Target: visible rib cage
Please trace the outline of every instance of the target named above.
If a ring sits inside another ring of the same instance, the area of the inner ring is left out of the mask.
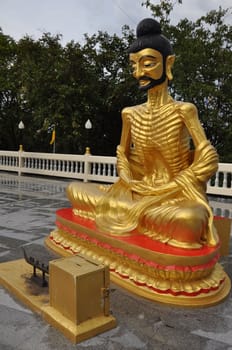
[[[133,107],[128,110],[128,115],[131,125],[131,131],[132,143],[138,158],[143,163],[145,175],[163,171],[168,173],[169,180],[177,175],[182,170],[183,170],[189,166],[189,135],[185,126],[177,103],[170,103],[160,108],[154,109],[151,112],[147,109],[146,104],[139,106]]]

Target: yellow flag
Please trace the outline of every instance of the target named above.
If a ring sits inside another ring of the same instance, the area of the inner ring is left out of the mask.
[[[51,145],[55,142],[56,134],[54,129],[52,132],[51,142],[50,140],[50,145]]]

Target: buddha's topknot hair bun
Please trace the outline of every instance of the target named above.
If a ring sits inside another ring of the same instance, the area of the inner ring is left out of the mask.
[[[172,47],[170,41],[162,34],[161,27],[159,22],[152,18],[145,18],[139,23],[136,30],[137,38],[130,46],[127,53],[134,53],[146,48],[154,49],[158,51],[163,55],[164,59],[169,55],[172,55],[173,53]]]
[[[139,23],[136,30],[136,34],[138,38],[144,36],[149,35],[158,35],[162,33],[160,23],[155,20],[151,18],[146,18]]]

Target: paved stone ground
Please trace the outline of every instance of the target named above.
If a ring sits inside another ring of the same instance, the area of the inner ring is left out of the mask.
[[[173,349],[184,350],[217,350],[232,349],[232,294],[225,301],[217,306],[203,309],[186,309],[164,306],[133,296],[111,283],[111,309],[118,322],[117,328],[102,334],[76,345],[72,344],[59,332],[48,324],[39,316],[23,305],[4,289],[0,286],[0,350],[63,350],[70,349],[119,350],[123,349],[132,350],[140,349],[149,350],[169,350]],[[22,257],[21,246],[29,242],[43,244],[44,239],[54,227],[56,209],[69,206],[64,193],[68,180],[47,179],[35,177],[19,177],[0,172],[0,262],[14,260]],[[230,255],[221,261],[228,275],[232,278],[232,253],[230,248]]]

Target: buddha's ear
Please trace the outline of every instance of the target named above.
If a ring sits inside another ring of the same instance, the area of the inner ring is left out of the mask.
[[[172,70],[173,65],[175,60],[175,55],[169,55],[168,57],[167,55],[166,62],[166,74],[169,81],[173,79]]]

